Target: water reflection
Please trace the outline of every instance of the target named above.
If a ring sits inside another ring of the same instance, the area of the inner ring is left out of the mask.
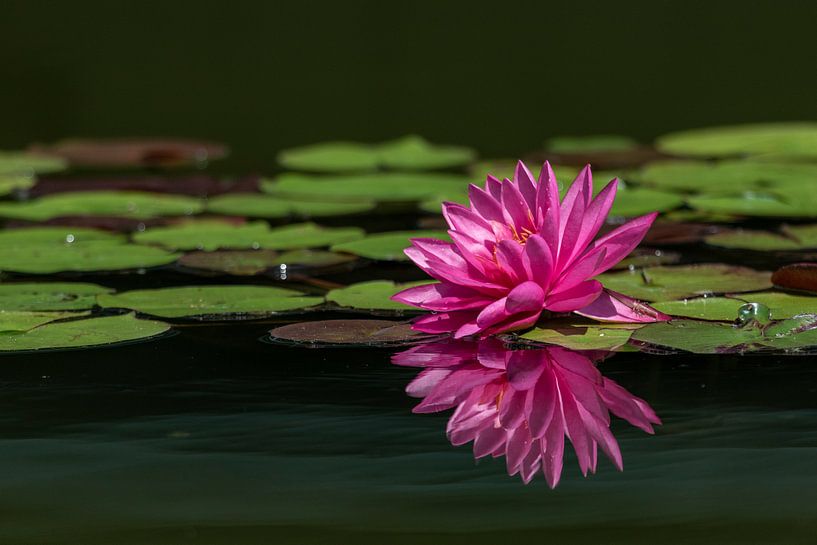
[[[406,388],[407,394],[423,399],[413,410],[417,413],[430,413],[455,408],[447,426],[447,436],[455,447],[472,441],[475,458],[505,456],[508,474],[520,476],[526,484],[541,470],[551,488],[557,486],[562,472],[565,437],[572,443],[583,475],[596,472],[598,447],[602,450],[620,471],[623,467],[622,457],[618,444],[610,430],[610,412],[652,435],[653,425],[662,423],[649,405],[600,373],[595,364],[608,354],[600,351],[578,352],[558,347],[530,349],[510,349],[494,338],[481,341],[449,341],[418,346],[393,356],[393,364],[425,368]]]

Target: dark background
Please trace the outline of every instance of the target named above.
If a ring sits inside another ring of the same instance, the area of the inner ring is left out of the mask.
[[[274,152],[283,147],[329,139],[380,140],[415,131],[435,141],[475,145],[484,155],[512,156],[539,146],[545,137],[558,134],[625,133],[646,140],[669,130],[724,123],[817,118],[817,3],[800,1],[750,2],[685,2],[677,1],[585,2],[311,1],[60,1],[4,0],[0,6],[0,148],[18,148],[34,140],[49,141],[68,136],[180,136],[222,140],[235,149],[230,165],[240,169],[268,169],[274,164]]]

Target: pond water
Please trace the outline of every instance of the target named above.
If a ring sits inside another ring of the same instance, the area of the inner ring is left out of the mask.
[[[665,422],[652,437],[615,418],[612,427],[625,458],[623,474],[600,456],[598,474],[583,479],[569,447],[561,484],[552,491],[540,477],[527,486],[507,475],[502,460],[483,459],[475,463],[469,447],[452,448],[444,434],[448,414],[413,414],[404,388],[418,370],[391,365],[389,349],[307,349],[275,347],[258,341],[270,324],[254,323],[235,326],[194,326],[152,343],[66,353],[4,356],[0,370],[0,515],[1,543],[417,543],[490,543],[528,539],[561,539],[573,543],[812,543],[817,527],[817,430],[814,425],[817,372],[810,357],[664,356],[619,353],[598,365],[604,375],[649,403]]]

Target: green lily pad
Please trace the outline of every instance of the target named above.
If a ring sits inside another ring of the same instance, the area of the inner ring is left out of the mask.
[[[773,154],[778,157],[817,158],[817,123],[775,123],[728,126],[682,131],[665,135],[656,140],[658,149],[671,154],[706,157],[723,157],[727,156]]]
[[[160,216],[182,216],[195,214],[202,211],[203,207],[201,200],[189,197],[177,195],[119,191],[86,191],[54,194],[30,201],[12,203],[0,202],[0,217],[32,221],[44,221],[63,216],[119,216],[131,218],[144,219]]]
[[[314,321],[291,324],[272,329],[269,333],[269,339],[274,343],[302,346],[307,348],[355,346],[384,347],[406,346],[429,341],[439,337],[419,332],[412,329],[410,324],[383,320],[359,319],[357,320],[330,320]]]
[[[552,153],[574,153],[627,151],[635,149],[639,147],[639,143],[632,138],[622,135],[614,135],[609,135],[567,136],[561,136],[548,139],[545,143],[545,148]]]
[[[114,316],[47,323],[24,332],[0,335],[0,352],[25,351],[51,349],[61,349],[108,345],[148,339],[169,331],[170,325],[155,321],[137,319],[131,314]]]
[[[521,335],[520,338],[532,342],[556,345],[575,350],[615,350],[626,344],[634,331],[639,328],[641,324],[591,324],[567,320],[551,320],[537,324],[532,330]]]
[[[419,311],[416,308],[391,300],[392,296],[406,288],[431,283],[426,281],[399,284],[386,280],[374,280],[353,284],[347,287],[330,290],[326,296],[326,300],[342,307],[370,311]]]
[[[123,308],[133,310],[143,314],[166,318],[237,319],[265,317],[281,312],[305,309],[323,303],[323,298],[308,296],[293,290],[278,287],[243,285],[226,285],[222,286],[197,286],[136,290],[115,294],[106,294],[98,296],[97,303],[104,308]]]
[[[96,303],[96,295],[112,292],[109,288],[89,283],[56,283],[45,282],[41,283],[0,283],[0,309],[7,311],[58,311],[91,309]]]
[[[742,352],[769,349],[789,350],[811,348],[817,346],[817,315],[800,315],[793,318],[776,321],[766,325],[757,324],[745,326],[715,322],[688,320],[678,320],[649,324],[634,332],[631,338],[634,340],[664,347],[704,354],[732,352]]]
[[[0,310],[0,333],[6,334],[8,332],[23,332],[51,322],[63,319],[85,316],[89,312],[45,312],[18,310]]]
[[[745,304],[745,301],[724,297],[699,297],[674,301],[657,302],[652,305],[655,309],[675,317],[681,317],[715,321],[734,321],[738,315],[738,309]]]
[[[56,172],[63,170],[67,168],[67,163],[60,158],[46,155],[15,151],[0,151],[0,176],[11,175],[23,175],[30,176],[36,174],[42,174]]]
[[[132,244],[127,244],[122,236],[86,228],[54,227],[38,227],[0,231],[0,270],[34,274],[48,274],[66,271],[76,271],[80,272],[140,269],[169,264],[176,260],[179,255],[157,248]]]
[[[342,228],[325,228],[312,223],[295,224],[272,229],[264,222],[254,222],[240,225],[216,220],[200,220],[187,222],[171,226],[150,228],[133,236],[134,241],[141,244],[151,244],[174,250],[204,250],[211,251],[219,249],[285,249],[327,246],[334,243],[362,238],[365,234],[363,230],[354,227]]]
[[[612,270],[637,269],[641,269],[647,267],[653,267],[678,263],[681,258],[681,254],[674,252],[639,247],[624,259],[615,265]]]
[[[617,192],[616,198],[610,212],[610,216],[632,217],[639,216],[653,212],[666,212],[681,207],[684,203],[684,199],[679,195],[672,193],[650,189],[630,188],[625,188]]]
[[[278,195],[274,196],[254,193],[236,193],[213,197],[208,201],[207,210],[212,213],[260,218],[315,217],[328,217],[368,213],[377,206],[373,201],[364,197],[355,201],[328,201],[295,199]],[[273,183],[262,179],[261,184],[265,187],[274,187]],[[321,196],[315,195],[316,200]]]
[[[745,249],[759,251],[786,251],[817,248],[817,225],[797,225],[795,226],[783,226],[779,233],[764,231],[738,229],[719,232],[705,238],[706,243],[715,246],[733,249]]]
[[[5,196],[17,191],[31,188],[35,182],[35,176],[23,174],[0,174],[0,196]]]
[[[698,211],[713,214],[724,214],[732,216],[798,218],[806,218],[817,217],[817,208],[810,206],[806,203],[788,202],[776,196],[765,193],[747,193],[737,196],[704,196],[692,197],[687,200],[688,205]]]
[[[459,146],[449,146],[433,145],[421,137],[414,135],[409,135],[398,139],[384,143],[377,149],[380,163],[387,168],[398,170],[428,170],[461,166],[468,164],[476,158],[476,153],[470,148]]]
[[[769,308],[773,319],[781,319],[792,318],[798,315],[803,314],[817,313],[817,295],[813,296],[809,295],[797,295],[776,291],[762,292],[729,296],[731,297],[738,298],[742,301],[762,304]]]
[[[249,250],[241,251],[194,252],[186,254],[179,259],[178,264],[187,268],[240,276],[250,276],[259,274],[274,268],[279,268],[279,273],[281,265],[286,265],[286,269],[306,269],[311,270],[342,265],[357,260],[354,256],[319,250],[294,250],[281,253],[270,250]]]
[[[657,267],[634,271],[606,273],[597,277],[606,288],[623,293],[637,299],[649,301],[667,301],[709,294],[746,292],[763,290],[771,287],[770,273],[757,271],[748,268],[718,264],[700,264],[669,267]]]
[[[346,243],[336,244],[331,247],[332,251],[349,253],[370,259],[385,261],[407,261],[408,259],[402,251],[410,245],[410,239],[417,238],[432,238],[444,240],[450,240],[447,233],[443,231],[432,231],[418,230],[416,231],[396,231],[370,234],[361,239]]]
[[[467,147],[434,145],[414,134],[402,138],[380,144],[366,144],[350,142],[328,142],[285,150],[279,154],[278,160],[284,167],[295,170],[336,173],[373,171],[381,167],[398,170],[428,170],[460,166],[470,163],[475,157],[475,152]]]
[[[464,176],[435,173],[377,173],[371,174],[336,176],[313,176],[302,174],[284,174],[273,180],[261,180],[261,190],[277,196],[286,196],[307,199],[341,201],[339,202],[369,200],[384,202],[402,202],[423,201],[434,198],[438,195],[467,190],[470,179]]]

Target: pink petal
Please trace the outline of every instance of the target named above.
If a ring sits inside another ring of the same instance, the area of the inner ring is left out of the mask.
[[[405,390],[409,396],[422,398],[426,396],[444,379],[452,372],[450,369],[442,368],[428,368],[419,373],[407,386]]]
[[[472,184],[469,187],[469,201],[473,210],[488,222],[493,221],[503,221],[503,216],[502,207],[500,201],[491,196],[488,192]]]
[[[499,447],[504,445],[507,435],[506,431],[502,428],[497,428],[489,427],[483,429],[477,436],[474,442],[474,456],[478,459],[490,454]]]
[[[538,320],[541,314],[541,311],[537,311],[528,315],[515,315],[511,318],[505,321],[485,329],[483,334],[490,335],[526,329],[534,325]]]
[[[655,433],[652,424],[661,424],[660,420],[651,408],[643,400],[638,398],[610,379],[604,378],[602,387],[598,388],[600,397],[611,412],[620,418],[650,434]]]
[[[502,321],[509,317],[511,315],[506,310],[507,297],[504,297],[495,301],[483,309],[476,318],[477,323],[481,328],[485,328]]]
[[[567,291],[592,277],[593,273],[605,256],[605,251],[603,247],[600,253],[595,253],[582,257],[569,266],[554,283],[551,288],[551,295],[556,295]]]
[[[444,282],[417,286],[405,289],[391,297],[391,300],[433,311],[448,311],[481,308],[490,304],[493,300],[485,295],[465,287]]]
[[[508,429],[513,429],[517,427],[524,421],[527,392],[523,391],[518,391],[513,388],[506,388],[502,397],[499,409],[499,420],[502,426]]]
[[[456,331],[465,324],[475,319],[477,314],[475,311],[455,311],[453,312],[446,312],[425,316],[415,321],[412,325],[412,329],[423,332],[433,334],[437,334],[448,333]]]
[[[540,438],[544,436],[558,405],[558,395],[552,370],[552,368],[547,368],[540,376],[531,393],[528,410],[528,423],[530,431],[533,437]]]
[[[496,265],[493,259],[493,254],[486,245],[485,241],[480,242],[466,234],[459,231],[449,230],[448,233],[462,257],[472,266],[487,277],[495,273],[491,272],[496,269]]]
[[[514,284],[527,279],[530,266],[525,259],[523,246],[516,242],[511,240],[503,240],[497,245],[496,252],[496,261],[503,272],[508,282]]]
[[[670,320],[671,317],[645,304],[627,296],[611,290],[604,289],[602,293],[591,303],[575,311],[578,314],[601,321],[633,323],[644,323]]]
[[[509,180],[502,181],[502,205],[506,222],[513,227],[519,236],[524,229],[534,230],[532,213],[519,190],[518,186]]]
[[[632,220],[598,239],[589,246],[588,254],[593,251],[599,251],[602,247],[606,249],[606,256],[592,276],[596,276],[609,269],[631,253],[644,237],[657,216],[656,212]]]
[[[540,235],[533,235],[527,239],[525,246],[525,252],[527,256],[531,272],[530,278],[544,289],[548,290],[553,272],[554,262],[550,247]]]
[[[551,420],[544,437],[541,441],[542,449],[542,462],[543,468],[547,482],[550,488],[555,488],[559,482],[563,467],[564,443],[564,434],[565,434],[563,417],[559,403],[557,401],[557,411]]]
[[[568,262],[583,252],[597,234],[599,230],[604,223],[613,204],[617,190],[618,180],[614,179],[608,183],[590,204],[585,211],[580,231],[575,244],[574,250],[569,258]]]
[[[539,284],[531,281],[527,281],[517,286],[509,292],[505,305],[505,311],[509,314],[540,312],[544,308],[545,293]]]
[[[559,189],[555,175],[549,163],[545,162],[541,171],[537,188],[536,209],[536,226],[541,226],[540,231],[545,241],[549,246],[554,260],[557,255],[560,237],[559,233],[560,219]]]
[[[521,391],[529,390],[535,386],[540,376],[543,372],[546,366],[547,361],[542,357],[541,352],[534,350],[518,350],[512,352],[507,365],[507,380],[514,390]]]
[[[517,427],[508,436],[506,447],[506,462],[509,475],[513,475],[517,473],[531,449],[533,442],[531,437],[527,430],[523,427]]]
[[[465,207],[457,203],[443,202],[443,214],[451,229],[463,232],[475,239],[480,241],[493,239],[493,231],[489,223],[476,213]]]
[[[527,167],[522,161],[518,161],[515,169],[514,180],[530,211],[535,210],[536,200],[536,192],[537,190],[533,175]]]
[[[501,181],[494,176],[489,174],[486,179],[486,184],[485,189],[488,194],[493,197],[496,201],[501,202]]]
[[[602,291],[602,287],[601,283],[595,280],[588,280],[570,289],[555,296],[548,296],[545,305],[545,309],[555,312],[571,312],[586,307],[599,296]]]

